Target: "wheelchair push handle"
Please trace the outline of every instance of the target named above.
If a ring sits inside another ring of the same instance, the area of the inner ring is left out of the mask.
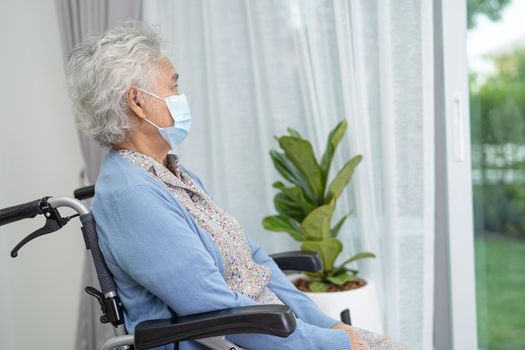
[[[87,209],[84,208],[81,203],[73,199],[65,197],[53,197],[47,196],[45,197],[22,204],[0,209],[0,226],[22,220],[28,218],[33,218],[38,215],[44,215],[46,219],[44,226],[28,235],[13,248],[10,255],[14,258],[18,256],[18,251],[26,244],[32,240],[43,235],[51,233],[56,231],[63,227],[71,218],[78,216],[82,213],[86,213]],[[76,210],[79,213],[72,216],[62,217],[56,208],[62,206],[68,206]]]
[[[28,202],[23,204],[17,205],[2,209],[0,209],[0,226],[4,225],[24,219],[29,218],[33,218],[38,215],[42,213],[41,207],[41,203],[47,199],[43,198]]]
[[[102,323],[112,323],[116,328],[123,323],[123,317],[121,304],[116,292],[116,288],[111,273],[108,268],[98,245],[98,237],[96,231],[96,224],[92,214],[82,203],[79,199],[68,197],[47,197],[27,203],[6,208],[0,210],[0,225],[6,224],[27,218],[32,218],[40,214],[45,216],[46,220],[44,226],[30,234],[17,244],[11,252],[11,257],[18,257],[18,251],[27,243],[36,238],[59,230],[65,225],[74,217],[79,217],[82,224],[81,229],[86,247],[91,253],[102,292],[92,292],[96,289],[90,287],[88,294],[96,296],[101,306],[103,312]],[[64,217],[59,213],[58,208],[66,207],[74,210],[76,214]],[[83,198],[89,198],[94,189],[81,188],[75,192],[75,196],[80,191]]]

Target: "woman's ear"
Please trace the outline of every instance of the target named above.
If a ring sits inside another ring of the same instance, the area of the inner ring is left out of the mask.
[[[140,118],[146,119],[146,115],[145,112],[143,95],[139,93],[139,90],[135,87],[130,87],[127,92],[126,95],[126,100],[130,109]]]

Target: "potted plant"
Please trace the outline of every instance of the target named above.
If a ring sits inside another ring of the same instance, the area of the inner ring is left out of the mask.
[[[358,260],[376,257],[372,252],[360,252],[335,267],[335,262],[343,247],[338,236],[351,211],[339,219],[333,227],[331,225],[333,213],[338,199],[350,181],[355,170],[363,158],[360,154],[347,161],[331,181],[328,181],[333,158],[338,145],[346,131],[347,123],[344,119],[329,133],[326,149],[318,163],[311,144],[291,127],[287,129],[290,135],[275,137],[283,152],[271,150],[270,155],[276,169],[288,184],[278,181],[271,185],[279,191],[274,198],[274,204],[278,214],[265,217],[262,222],[265,229],[277,232],[287,232],[294,239],[301,242],[301,250],[319,253],[323,266],[322,271],[293,276],[292,280],[299,289],[305,292],[316,302],[323,312],[334,318],[339,319],[339,313],[346,308],[350,309],[353,325],[381,332],[382,330],[376,293],[373,284],[358,276],[358,271],[347,266]]]

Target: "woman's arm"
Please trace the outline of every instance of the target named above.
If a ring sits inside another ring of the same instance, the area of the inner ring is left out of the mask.
[[[230,289],[212,258],[202,243],[194,226],[188,220],[177,201],[167,200],[164,189],[149,185],[132,186],[115,200],[112,213],[108,213],[114,220],[112,234],[108,237],[110,249],[115,260],[128,275],[158,297],[181,316],[227,308],[259,304],[250,298]],[[232,336],[233,341],[254,350],[261,349],[350,349],[350,340],[343,330],[334,330],[319,328],[298,320],[298,329],[287,338],[256,334]]]

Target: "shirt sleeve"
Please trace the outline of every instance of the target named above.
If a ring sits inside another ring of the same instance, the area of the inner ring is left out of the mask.
[[[239,292],[230,289],[211,256],[202,243],[196,230],[186,219],[181,208],[176,202],[167,199],[162,191],[150,185],[132,186],[114,200],[114,217],[116,229],[109,238],[110,248],[117,263],[129,276],[158,297],[181,316],[222,309],[258,304],[257,302]],[[287,338],[258,334],[230,335],[241,346],[246,346],[253,350],[264,349],[320,349],[350,349],[349,338],[343,330],[328,330],[297,320],[297,329]]]
[[[272,269],[272,275],[269,286],[272,291],[286,304],[291,308],[298,317],[313,325],[324,328],[330,328],[340,321],[332,318],[324,314],[318,307],[313,300],[304,293],[296,288],[294,285],[277,265],[274,260],[267,255],[260,246],[247,236],[250,247],[252,251],[253,259],[256,263],[264,265]]]

